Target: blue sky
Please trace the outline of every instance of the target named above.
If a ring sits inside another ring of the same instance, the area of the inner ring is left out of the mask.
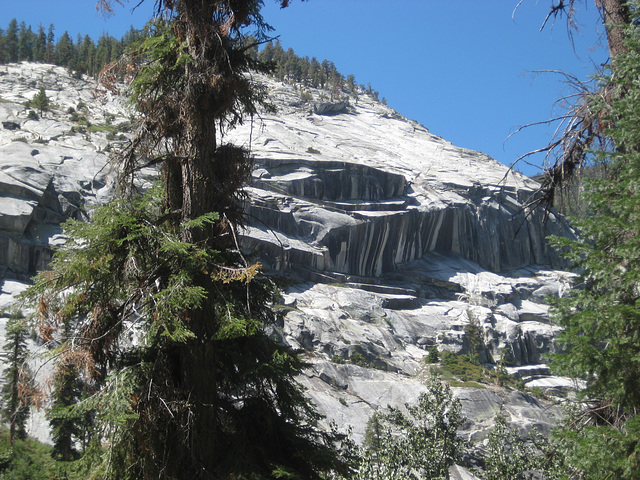
[[[538,70],[561,70],[585,79],[607,59],[603,30],[593,1],[585,0],[578,11],[579,32],[574,35],[574,45],[569,41],[564,17],[539,32],[550,5],[549,1],[525,0],[512,18],[517,0],[327,0],[292,1],[290,8],[281,10],[273,0],[265,0],[264,17],[274,28],[284,48],[292,47],[298,55],[332,60],[343,74],[354,74],[358,83],[370,83],[391,106],[407,117],[421,122],[432,132],[460,146],[484,152],[507,165],[525,152],[544,146],[553,133],[553,128],[533,127],[507,140],[508,135],[521,125],[544,120],[561,111],[553,103],[569,92],[559,75],[531,73]],[[0,0],[0,28],[5,28],[11,18],[15,18],[33,26],[54,24],[57,37],[67,29],[72,36],[88,33],[96,39],[103,31],[119,38],[133,25],[140,28],[149,16],[155,1],[147,0],[132,14],[131,9],[139,0],[130,0],[125,7],[116,6],[116,15],[106,19],[95,11],[95,0]],[[526,174],[535,174],[537,170],[522,163],[518,168]]]

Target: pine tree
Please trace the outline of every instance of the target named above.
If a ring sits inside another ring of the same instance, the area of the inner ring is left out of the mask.
[[[560,339],[571,348],[557,358],[558,366],[568,373],[588,376],[588,394],[614,398],[619,405],[631,408],[640,408],[640,342],[635,340],[640,334],[640,315],[637,288],[640,272],[637,266],[640,259],[640,218],[637,212],[640,195],[637,185],[640,162],[640,129],[637,122],[640,117],[640,101],[635,97],[638,89],[634,82],[640,72],[640,64],[635,57],[640,51],[640,44],[637,40],[637,26],[629,26],[627,45],[631,50],[618,58],[612,68],[616,75],[606,79],[610,94],[618,96],[612,103],[596,106],[605,117],[608,125],[607,132],[616,150],[600,154],[600,161],[606,165],[607,178],[589,180],[586,194],[590,208],[589,217],[575,225],[580,229],[582,240],[575,242],[557,239],[562,246],[570,247],[567,254],[583,272],[581,276],[582,288],[575,288],[570,296],[556,303],[558,319],[566,327]]]
[[[110,53],[109,62],[113,62],[117,61],[123,52],[121,42],[116,39],[117,38],[112,37],[108,37],[109,45],[110,43],[109,50]]]
[[[30,413],[30,406],[32,398],[32,384],[31,372],[27,363],[28,352],[27,345],[28,331],[25,317],[20,312],[11,314],[6,325],[6,342],[3,348],[7,357],[3,380],[4,390],[2,416],[9,424],[9,441],[12,445],[15,438],[26,438],[26,423]]]
[[[38,93],[34,97],[30,103],[31,107],[38,109],[40,112],[41,117],[43,112],[49,109],[50,103],[49,99],[46,94],[46,92],[43,86],[41,86]]]
[[[7,54],[5,46],[5,41],[6,39],[4,30],[0,28],[0,64],[3,64],[7,62]]]
[[[79,72],[94,75],[98,72],[95,71],[95,45],[92,39],[86,34],[81,41],[79,41],[77,46],[78,50],[78,57],[76,65],[76,68]]]
[[[81,372],[77,364],[77,359],[73,357],[74,350],[63,350],[57,365],[53,383],[52,404],[48,412],[49,423],[51,430],[51,436],[53,441],[52,456],[61,461],[69,461],[77,459],[79,455],[76,446],[85,436],[85,430],[88,426],[88,414],[77,407],[82,395],[83,386],[80,378]]]
[[[113,45],[112,38],[107,35],[101,35],[98,41],[96,48],[95,59],[96,71],[100,71],[105,65],[109,64],[112,60],[112,47]]]
[[[18,61],[33,61],[33,47],[35,40],[35,36],[30,26],[26,26],[25,22],[21,22],[18,37]]]
[[[355,76],[356,75],[350,74],[347,77],[347,88],[350,93],[355,95],[357,92],[357,84]]]
[[[75,59],[75,53],[73,41],[69,35],[66,30],[55,45],[55,64],[65,67],[70,67],[73,63]]]
[[[317,59],[314,56],[311,60],[309,71],[310,81],[311,86],[315,88],[319,87],[321,83],[321,66]]]
[[[602,80],[604,94],[592,107],[600,116],[612,149],[599,155],[598,161],[606,165],[607,175],[605,179],[593,179],[587,185],[586,196],[590,209],[588,219],[575,223],[581,234],[580,241],[556,240],[581,272],[579,285],[571,294],[555,303],[556,319],[563,328],[560,338],[564,352],[556,357],[555,367],[564,374],[584,378],[588,384],[583,394],[592,402],[597,402],[598,408],[586,411],[577,431],[566,431],[565,436],[573,464],[592,478],[603,478],[605,472],[613,478],[637,479],[640,471],[640,447],[638,443],[640,398],[640,216],[637,211],[640,200],[640,99],[637,83],[640,73],[640,28],[636,20],[626,27],[624,47],[613,61],[610,76]],[[629,4],[637,14],[640,3],[635,1]]]
[[[90,224],[70,222],[66,229],[70,243],[56,254],[51,273],[43,273],[28,295],[38,300],[41,332],[55,331],[56,325],[80,319],[72,348],[82,357],[86,375],[100,390],[80,404],[84,409],[99,405],[94,447],[84,458],[96,458],[104,441],[109,443],[109,450],[92,470],[108,478],[296,478],[315,479],[325,470],[340,466],[332,444],[335,437],[316,428],[318,417],[293,378],[304,365],[297,356],[268,337],[266,327],[276,320],[270,306],[275,300],[272,282],[258,274],[259,265],[246,263],[233,240],[242,218],[239,190],[250,173],[250,158],[243,148],[219,143],[223,133],[264,102],[263,91],[245,72],[258,65],[247,53],[244,35],[248,26],[255,27],[255,38],[262,41],[267,27],[259,14],[262,1],[180,0],[159,2],[159,8],[170,9],[171,24],[156,19],[145,39],[128,58],[125,68],[142,64],[132,85],[133,101],[141,113],[141,125],[129,148],[121,153],[122,187],[119,200],[96,211]],[[134,173],[148,161],[162,166],[162,196],[151,191],[142,196],[131,186]],[[121,347],[132,324],[141,331],[136,347]]]
[[[448,469],[458,458],[461,453],[463,442],[457,435],[457,430],[462,421],[460,402],[453,395],[448,385],[433,378],[432,385],[428,391],[420,395],[416,404],[406,404],[404,409],[389,407],[385,410],[376,412],[368,422],[363,446],[355,451],[353,468],[355,472],[353,478],[360,480],[410,480],[429,479],[436,480],[449,478]]]
[[[39,23],[38,32],[35,38],[33,59],[37,62],[43,63],[46,58],[46,51],[47,37],[43,25]]]
[[[54,63],[55,59],[55,41],[54,28],[53,24],[50,24],[47,34],[46,57],[46,63]]]
[[[10,21],[5,36],[5,47],[7,54],[7,61],[11,63],[18,61],[18,24],[15,18]]]

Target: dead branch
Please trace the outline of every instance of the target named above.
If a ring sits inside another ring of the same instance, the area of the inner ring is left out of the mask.
[[[520,162],[536,154],[544,153],[543,175],[540,189],[533,195],[527,207],[532,209],[542,205],[547,212],[553,205],[556,191],[568,182],[576,171],[586,163],[591,152],[603,147],[605,140],[603,135],[605,127],[603,113],[594,110],[594,101],[600,96],[608,94],[592,82],[582,82],[575,75],[555,70],[542,70],[534,73],[550,73],[563,75],[566,84],[573,92],[556,100],[555,105],[565,109],[564,113],[553,118],[520,126],[506,138],[507,139],[529,127],[543,125],[557,124],[553,138],[547,145],[523,154],[514,161],[509,168],[509,172]]]

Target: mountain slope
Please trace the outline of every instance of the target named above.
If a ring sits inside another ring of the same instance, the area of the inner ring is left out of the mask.
[[[569,233],[553,216],[546,230],[542,226],[540,212],[529,212],[526,207],[538,185],[483,154],[459,148],[431,134],[425,128],[363,94],[336,102],[303,103],[299,90],[266,79],[279,110],[277,115],[266,114],[228,134],[228,140],[249,146],[257,159],[253,183],[247,190],[254,200],[248,207],[250,225],[259,230],[264,223],[281,225],[274,232],[291,240],[293,253],[307,256],[307,264],[320,270],[372,277],[393,270],[398,263],[414,260],[431,251],[450,251],[493,271],[506,271],[532,264],[554,264],[558,261],[543,239],[549,233]],[[117,145],[114,132],[128,127],[128,114],[121,100],[88,81],[71,79],[61,67],[32,64],[7,65],[1,75],[3,94],[0,105],[3,122],[0,139],[5,164],[2,169],[5,198],[3,216],[7,232],[24,234],[33,205],[53,186],[61,204],[56,213],[65,216],[77,214],[85,198],[96,198],[108,177],[105,151]],[[23,106],[44,83],[48,88],[48,94],[55,107],[38,120],[28,119],[35,111]],[[256,231],[246,235],[269,244],[268,233]],[[90,178],[78,191],[73,174]],[[312,114],[338,106],[333,115]],[[276,262],[280,269],[302,262]],[[357,249],[346,250],[346,245],[358,245]],[[314,92],[321,101],[324,93]],[[12,264],[7,258],[1,264]]]
[[[276,115],[265,113],[226,135],[228,141],[250,147],[256,159],[252,182],[247,188],[247,227],[242,233],[242,248],[259,251],[269,273],[290,277],[282,299],[283,323],[272,334],[304,352],[311,366],[300,378],[323,413],[340,425],[351,424],[358,440],[373,409],[415,400],[434,366],[424,364],[429,348],[466,354],[472,351],[471,331],[480,338],[479,359],[490,369],[500,361],[532,387],[551,388],[567,386],[568,381],[549,377],[543,355],[554,351],[556,327],[550,325],[545,295],[561,295],[570,285],[570,276],[554,269],[559,263],[543,238],[550,233],[571,234],[564,223],[552,215],[545,229],[541,212],[528,212],[525,207],[538,185],[480,153],[458,148],[363,94],[329,100],[327,92],[301,89],[263,78],[279,111]],[[112,191],[106,151],[117,147],[130,119],[122,99],[84,80],[70,77],[65,70],[47,65],[6,65],[0,73],[0,176],[0,241],[4,246],[0,260],[5,278],[24,279],[45,265],[50,257],[50,246],[61,240],[59,222],[68,217],[85,217],[84,208],[108,198]],[[558,410],[525,394],[496,386],[456,387],[468,418],[464,433],[468,438],[482,438],[500,407],[524,428],[535,424],[547,431],[559,414]],[[33,97],[42,84],[55,107],[37,121],[22,104]],[[16,285],[5,280],[3,303]]]

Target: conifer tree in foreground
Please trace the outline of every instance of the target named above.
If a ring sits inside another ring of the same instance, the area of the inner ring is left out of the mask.
[[[81,398],[83,391],[82,375],[78,368],[81,361],[72,357],[76,352],[63,342],[62,347],[58,352],[55,371],[53,378],[51,398],[51,407],[47,410],[53,443],[51,455],[54,458],[64,462],[72,461],[78,458],[80,454],[77,448],[78,444],[83,444],[90,424],[88,418],[90,413],[74,408]],[[62,331],[65,339],[69,340],[73,325],[68,321]]]
[[[9,425],[9,443],[13,444],[14,439],[26,438],[26,423],[30,413],[31,393],[31,372],[26,362],[28,357],[28,351],[26,342],[28,335],[26,320],[22,314],[13,312],[7,322],[5,334],[6,338],[4,349],[7,358],[2,383],[4,390],[2,415]]]
[[[580,241],[557,240],[581,271],[580,285],[568,296],[555,302],[556,319],[563,328],[559,338],[564,347],[562,354],[556,357],[555,366],[564,374],[585,378],[587,385],[584,394],[591,407],[564,434],[567,456],[573,465],[575,478],[607,478],[640,479],[640,341],[640,157],[640,92],[637,81],[640,76],[640,27],[637,20],[640,3],[636,0],[628,4],[635,17],[624,29],[624,46],[612,62],[611,75],[603,80],[603,91],[608,93],[595,99],[592,106],[600,118],[611,147],[608,152],[602,152],[598,159],[607,171],[606,179],[592,179],[587,185],[586,195],[589,205],[589,216],[577,224],[581,234]]]
[[[122,182],[119,199],[96,211],[90,223],[68,222],[66,229],[70,241],[56,254],[51,271],[41,274],[27,295],[38,303],[39,329],[49,340],[69,325],[72,332],[59,349],[70,359],[75,358],[84,379],[98,391],[74,407],[97,411],[93,447],[83,456],[92,473],[108,478],[222,479],[319,478],[323,471],[339,466],[332,443],[334,437],[316,428],[318,417],[293,378],[303,366],[295,354],[270,339],[264,328],[276,319],[270,306],[276,291],[270,282],[259,275],[259,264],[247,264],[235,245],[235,231],[242,219],[238,192],[250,171],[250,158],[246,150],[219,142],[225,130],[240,122],[263,101],[261,88],[253,83],[248,69],[258,66],[246,53],[243,33],[253,26],[255,38],[263,38],[267,27],[260,15],[261,0],[160,0],[156,6],[165,17],[155,21],[147,37],[129,57],[130,65],[139,66],[132,87],[132,101],[141,114],[139,129],[129,148],[118,157]],[[133,185],[141,162],[161,165],[163,187],[140,194]]]

